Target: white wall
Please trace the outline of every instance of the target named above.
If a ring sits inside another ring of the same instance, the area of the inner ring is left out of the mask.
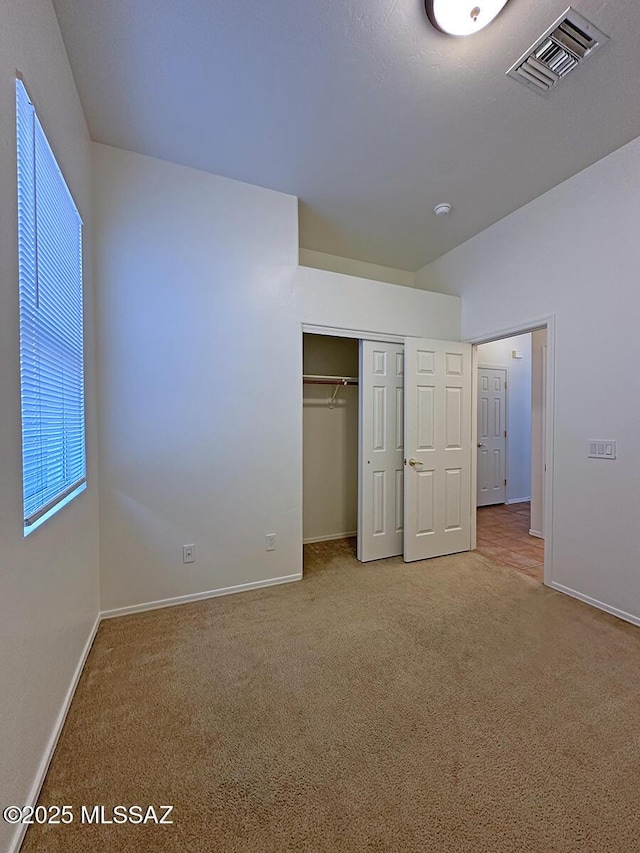
[[[301,476],[295,477],[295,462],[301,457],[301,334],[296,334],[293,305],[297,264],[297,202],[296,198],[100,145],[94,146],[96,213],[101,422],[101,581],[103,610],[294,574],[300,571]],[[195,543],[196,563],[182,565],[182,545]],[[277,551],[265,552],[265,534],[277,533]]]
[[[303,541],[315,541],[353,534],[357,528],[358,502],[358,385],[339,386],[332,407],[328,406],[336,386],[303,384]],[[351,338],[304,334],[303,367],[304,374],[358,377],[359,341]]]
[[[637,508],[640,503],[640,398],[638,392],[640,289],[637,284],[640,267],[640,142],[639,138],[545,194],[422,270],[419,278],[424,287],[463,295],[463,337],[471,338],[522,325],[555,311],[557,321],[555,393],[555,454],[553,470],[553,562],[555,582],[595,601],[640,619],[640,574],[638,568]],[[617,439],[619,456],[615,462],[587,459],[587,441],[591,438]]]
[[[2,415],[0,422],[0,555],[0,646],[0,803],[25,804],[37,777],[67,691],[98,612],[98,527],[93,319],[91,268],[90,142],[52,5],[46,0],[22,0],[18,3],[3,3],[0,12],[0,276],[0,396]],[[20,414],[15,109],[15,69],[21,72],[84,221],[88,490],[25,539],[23,535]],[[15,829],[0,820],[0,849],[7,850]]]
[[[507,419],[508,426],[507,487],[507,503],[529,500],[531,495],[531,333],[482,344],[478,348],[478,363],[487,366],[491,365],[504,366],[508,368]],[[522,359],[511,358],[514,350],[522,353]]]
[[[454,340],[460,340],[460,301],[458,297],[383,283],[300,266],[296,275],[296,309],[299,319],[304,323],[351,330]]]
[[[459,337],[459,299],[298,267],[297,200],[292,197],[98,144],[94,148],[96,212],[101,421],[101,555],[102,605],[105,610],[299,574],[301,567],[302,512],[302,322],[411,334]],[[183,543],[196,543],[196,563],[184,566],[180,560]],[[277,533],[277,551],[265,552],[265,534]]]
[[[300,248],[299,253],[299,263],[304,266],[335,272],[368,279],[410,287],[416,286],[415,273],[410,271],[397,269],[329,254],[308,249]]]

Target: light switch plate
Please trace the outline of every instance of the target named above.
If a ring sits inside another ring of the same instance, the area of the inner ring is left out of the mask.
[[[616,441],[612,440],[589,440],[588,445],[588,458],[609,459],[611,460],[616,459]]]

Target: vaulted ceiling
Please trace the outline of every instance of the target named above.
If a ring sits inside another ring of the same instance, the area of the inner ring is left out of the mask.
[[[574,7],[610,37],[610,41],[545,97],[504,76],[507,69],[566,8],[568,0],[511,0],[493,24],[468,39],[449,38],[430,27],[420,0],[110,0],[53,0],[93,140],[297,195],[300,200],[300,244],[306,248],[413,271],[640,134],[640,3],[636,0],[575,0]],[[453,204],[451,215],[436,219],[431,208],[442,200]]]

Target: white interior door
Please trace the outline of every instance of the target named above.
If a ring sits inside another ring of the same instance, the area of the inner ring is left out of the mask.
[[[412,338],[405,340],[405,419],[404,558],[407,562],[469,550],[471,537],[471,345],[461,343]]]
[[[506,398],[507,370],[500,368],[488,368],[478,367],[477,473],[477,507],[506,502]]]
[[[403,554],[403,485],[404,345],[362,340],[360,352],[360,373],[359,508],[357,555],[359,560],[368,561]]]

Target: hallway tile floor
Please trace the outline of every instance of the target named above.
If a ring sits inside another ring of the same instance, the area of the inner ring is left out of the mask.
[[[543,579],[544,541],[529,534],[530,524],[530,503],[524,503],[479,507],[477,511],[477,551],[482,555],[500,564],[508,566],[541,582]]]

